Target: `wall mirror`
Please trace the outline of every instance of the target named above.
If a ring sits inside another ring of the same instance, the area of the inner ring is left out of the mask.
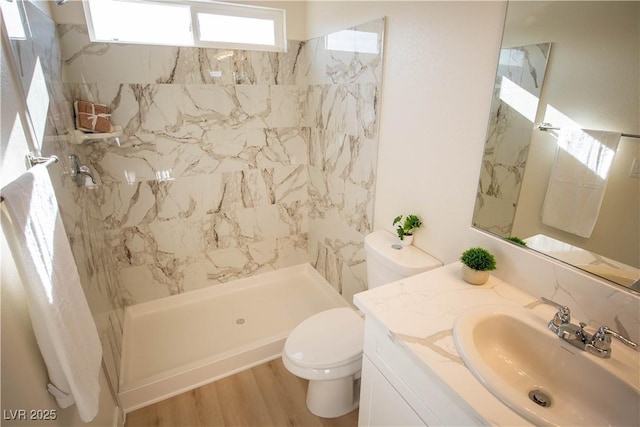
[[[475,227],[510,240],[640,293],[640,2],[559,2],[517,1],[508,5],[499,63],[473,220]]]

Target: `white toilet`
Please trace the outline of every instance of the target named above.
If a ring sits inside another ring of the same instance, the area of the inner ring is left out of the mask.
[[[319,417],[334,418],[346,414],[359,406],[359,382],[362,363],[364,332],[364,322],[354,309],[346,307],[327,310],[316,314],[303,321],[294,329],[286,340],[282,355],[284,365],[294,375],[309,380],[306,402],[310,411]],[[365,246],[367,261],[368,287],[370,289],[425,271],[442,266],[441,262],[413,246],[402,247],[398,245],[398,238],[387,230],[380,230],[365,236]]]

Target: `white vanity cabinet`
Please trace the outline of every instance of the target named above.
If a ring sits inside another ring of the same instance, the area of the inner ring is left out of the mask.
[[[371,316],[365,316],[365,339],[360,398],[359,426],[399,426],[486,425],[487,423],[449,388],[434,376],[428,374],[429,368],[425,366],[419,367],[417,363],[393,336],[385,326]]]
[[[366,355],[363,360],[359,416],[359,426],[417,426],[426,425],[425,423],[400,394],[375,366]]]

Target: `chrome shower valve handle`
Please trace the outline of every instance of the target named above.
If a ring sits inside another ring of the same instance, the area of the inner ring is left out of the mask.
[[[72,179],[73,179],[78,187],[85,185],[85,177],[90,178],[92,183],[97,184],[88,166],[81,165],[79,159],[74,153],[68,156],[72,163],[71,174]]]

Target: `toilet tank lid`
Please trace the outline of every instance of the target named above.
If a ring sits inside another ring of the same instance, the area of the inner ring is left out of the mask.
[[[440,261],[412,245],[402,247],[402,249],[397,249],[392,246],[399,244],[399,238],[387,230],[383,229],[368,234],[365,238],[365,248],[368,256],[396,272],[404,276],[410,276],[425,271],[440,267],[443,265]]]

